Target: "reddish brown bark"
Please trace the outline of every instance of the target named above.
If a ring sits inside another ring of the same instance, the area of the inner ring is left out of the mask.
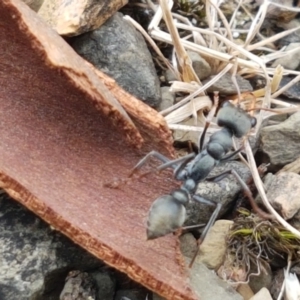
[[[125,177],[144,152],[154,149],[172,154],[171,136],[162,118],[153,110],[124,92],[105,76],[101,80],[90,66],[77,56],[73,50],[32,11],[18,0],[1,0],[0,6],[0,184],[7,192],[58,230],[108,264],[127,274],[133,279],[169,299],[196,299],[189,286],[189,280],[176,259],[178,255],[175,238],[171,236],[147,242],[145,232],[145,218],[152,201],[160,195],[168,192],[174,184],[167,173],[133,181],[120,189],[112,189],[104,187],[104,183]],[[102,81],[106,84],[119,99],[142,133],[145,142],[143,146],[141,136],[122,108],[106,88]],[[131,146],[142,147],[139,152]]]

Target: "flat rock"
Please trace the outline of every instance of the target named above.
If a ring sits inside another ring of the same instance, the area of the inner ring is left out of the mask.
[[[69,273],[66,279],[66,282],[63,290],[60,295],[59,300],[68,300],[72,299],[77,300],[88,300],[95,299],[96,295],[96,287],[93,281],[93,278],[87,273],[76,270],[69,272]]]
[[[299,195],[300,193],[300,175],[292,172],[282,172],[276,175],[268,174],[268,181],[266,185],[267,191],[267,197],[271,205],[282,215],[284,219],[288,220],[294,217],[300,209]]]
[[[116,279],[113,272],[107,268],[102,268],[104,269],[97,270],[90,272],[89,273],[89,274],[93,279],[97,288],[96,291],[96,299],[105,299],[109,300],[114,299],[114,297],[116,290]]]
[[[193,258],[196,252],[198,247],[197,242],[195,238],[192,233],[185,233],[179,237],[180,241],[180,247],[181,251],[184,256],[189,258]]]
[[[142,36],[130,23],[122,18],[122,14],[117,13],[99,28],[91,32],[86,33],[71,40],[71,45],[77,53],[90,62],[99,69],[116,80],[118,84],[128,92],[145,102],[152,107],[156,107],[160,104],[161,98],[159,81],[150,53]]]
[[[254,297],[254,294],[252,290],[248,284],[240,284],[237,288],[237,292],[243,296],[244,300],[249,300],[253,295]]]
[[[298,81],[297,83],[293,84],[293,86],[286,90],[280,95],[282,95],[290,99],[300,101],[300,82]],[[288,83],[294,79],[294,77],[290,77],[284,76],[286,77],[283,77],[280,83],[279,88],[281,88],[288,84]],[[293,61],[293,65],[299,65],[299,60],[297,57],[297,59]],[[300,54],[300,50],[297,54],[298,55]],[[299,44],[300,46],[300,43],[296,43]],[[290,66],[291,68],[291,65]]]
[[[231,206],[231,205],[236,198],[239,192],[241,192],[241,187],[233,175],[230,175],[217,182],[212,182],[204,181],[199,183],[196,194],[198,194],[202,197],[209,200],[222,203],[222,208],[219,217],[225,214]],[[206,223],[209,219],[214,210],[214,206],[208,206],[208,205],[192,201],[187,208],[187,218],[186,225],[194,225],[204,223]],[[214,176],[223,172],[230,169],[234,169],[241,177],[245,182],[251,178],[251,174],[249,168],[244,164],[240,162],[234,161],[223,163],[218,166],[211,172],[210,176]]]
[[[210,93],[214,93],[212,92],[217,91],[222,95],[233,95],[237,94],[237,91],[231,77],[231,74],[226,73],[215,83],[209,87],[206,91]],[[248,80],[245,79],[239,75],[237,75],[236,78],[238,86],[239,86],[240,92],[250,92],[254,90]],[[204,84],[211,80],[214,76],[213,75],[203,81],[203,85]]]
[[[24,300],[33,299],[44,300],[51,296],[57,299],[60,293],[63,289],[64,279],[70,269],[94,270],[103,266],[102,262],[84,250],[80,248],[71,241],[57,232],[52,230],[46,223],[22,206],[4,194],[0,196],[0,209],[1,213],[0,218],[0,255],[1,259],[0,278],[0,296],[1,300]]]
[[[276,20],[277,21],[279,20],[283,22],[288,22],[294,19],[298,12],[292,11],[288,7],[293,8],[295,5],[293,0],[272,0],[267,8],[266,18],[272,18]],[[285,6],[288,8],[283,8],[278,6],[272,5],[272,2],[281,5]],[[264,0],[256,0],[257,4],[262,4]]]
[[[75,36],[98,28],[109,18],[124,5],[127,4],[127,0],[104,0],[100,1],[94,0],[44,0],[38,11],[38,15],[42,17],[49,25],[61,35],[68,36]]]
[[[278,297],[281,291],[282,286],[284,279],[284,269],[280,269],[273,273],[272,281],[270,287],[270,292],[273,298],[274,299],[278,299]]]
[[[282,166],[295,160],[299,157],[300,131],[300,111],[291,116],[285,121],[277,125],[273,125],[262,128],[260,138],[260,149],[263,153],[267,155],[272,166]]]
[[[300,43],[290,43],[286,48],[284,52],[299,48],[298,49],[298,50],[293,52],[290,54],[285,56],[278,59],[273,62],[272,67],[276,68],[279,65],[287,69],[294,70],[296,70],[300,62],[300,50],[299,52]]]
[[[297,30],[277,41],[279,47],[287,46],[292,43],[299,43],[300,41],[300,30]],[[300,25],[300,21],[298,18],[294,18],[289,22],[279,22],[278,19],[273,21],[273,24],[268,24],[267,27],[271,28],[274,26],[287,30],[291,29],[296,28]]]
[[[196,261],[204,263],[209,269],[216,269],[220,267],[224,260],[227,248],[226,242],[226,238],[229,231],[234,221],[226,220],[219,220],[215,222],[215,223],[209,231],[206,237],[201,245],[198,256],[197,255]]]
[[[161,88],[161,99],[162,99],[160,104],[158,108],[158,111],[161,111],[168,108],[174,104],[175,99],[175,95],[174,93],[170,91],[170,87],[166,86],[162,87]]]
[[[268,289],[264,287],[252,297],[251,296],[250,300],[272,300],[272,298]]]
[[[25,3],[33,10],[37,12],[40,8],[44,1],[45,0],[21,0]]]
[[[187,53],[192,62],[192,66],[193,66],[195,72],[200,80],[206,79],[206,78],[210,76],[212,71],[210,66],[207,61],[203,58],[196,52],[191,51],[187,51]]]
[[[219,278],[213,271],[208,269],[203,263],[198,263],[196,261],[191,269],[191,284],[201,300],[241,300],[244,298],[239,294],[227,283]]]
[[[255,274],[250,276],[250,278],[249,285],[253,292],[255,293],[259,292],[262,288],[270,288],[272,280],[272,271],[270,266],[268,263],[264,263],[261,267],[260,272],[255,264],[251,264],[250,273]],[[254,275],[257,274],[259,275]]]

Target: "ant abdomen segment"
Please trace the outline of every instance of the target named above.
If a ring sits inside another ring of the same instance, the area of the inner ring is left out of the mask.
[[[147,223],[147,238],[148,240],[157,238],[173,232],[177,229],[182,227],[185,221],[186,217],[186,206],[188,202],[188,195],[186,191],[180,190],[176,190],[170,195],[165,195],[160,197],[154,201],[149,211]]]

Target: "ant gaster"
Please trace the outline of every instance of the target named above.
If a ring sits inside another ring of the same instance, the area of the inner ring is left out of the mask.
[[[195,193],[197,188],[198,183],[205,180],[216,181],[220,180],[229,174],[233,174],[241,185],[249,199],[252,206],[256,212],[267,219],[269,215],[262,211],[256,204],[248,187],[235,170],[228,170],[216,176],[207,178],[211,171],[221,162],[227,161],[241,151],[242,147],[228,154],[233,147],[232,136],[240,138],[246,135],[256,124],[256,119],[240,108],[235,106],[229,102],[225,102],[222,106],[217,115],[217,124],[223,128],[211,135],[211,137],[203,149],[203,145],[205,134],[210,123],[207,122],[200,138],[198,154],[192,153],[178,159],[171,160],[158,152],[152,151],[145,156],[132,170],[131,175],[138,169],[139,169],[153,156],[164,163],[155,169],[158,171],[168,168],[174,169],[174,178],[182,183],[181,187],[168,195],[163,195],[154,201],[148,213],[147,226],[147,239],[154,239],[175,231],[183,226],[186,218],[186,206],[191,199],[201,203],[212,205],[216,207],[213,213],[205,227],[198,242],[200,244],[215,221],[221,209],[221,203],[217,203],[206,199]]]

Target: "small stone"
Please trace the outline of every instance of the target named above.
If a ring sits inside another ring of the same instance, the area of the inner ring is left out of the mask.
[[[23,0],[23,2],[25,2],[30,8],[36,12],[39,10],[44,1],[45,0]]]
[[[274,299],[278,299],[279,294],[280,294],[284,279],[284,269],[279,269],[279,270],[273,273],[273,276],[272,281],[270,287],[270,292],[273,298]]]
[[[219,278],[213,271],[208,269],[204,264],[195,262],[192,267],[190,271],[190,282],[192,287],[199,299],[204,300],[243,300],[242,296],[235,291],[229,284]]]
[[[219,268],[222,263],[223,263],[227,248],[226,243],[226,237],[234,221],[226,220],[219,220],[215,222],[215,223],[209,231],[206,237],[200,247],[199,253],[196,259],[196,261],[204,263],[209,269],[215,269]]]
[[[210,76],[211,74],[211,68],[210,66],[205,59],[204,59],[196,52],[191,51],[187,51],[187,53],[192,62],[192,66],[193,66],[195,72],[199,78],[201,80],[202,80]]]
[[[300,174],[300,155],[296,160],[291,163],[284,166],[278,173],[285,172],[292,172],[298,174]]]
[[[160,88],[161,90],[161,97],[162,99],[160,104],[158,108],[158,111],[161,111],[168,108],[174,104],[175,99],[175,95],[174,93],[170,91],[170,87],[165,86]]]
[[[235,39],[239,38],[240,34],[240,33],[235,31],[234,33],[233,31],[233,38]]]
[[[272,0],[269,5],[267,9],[266,19],[267,18],[272,18],[276,20],[277,21],[279,20],[283,22],[288,22],[294,19],[297,14],[297,12],[288,9],[290,8],[288,7],[293,8],[294,6],[294,1],[292,0]],[[272,2],[277,4],[286,6],[288,8],[283,8],[279,6],[272,5]],[[264,0],[256,0],[257,4],[262,4]]]
[[[263,287],[268,288],[271,286],[272,276],[272,271],[270,265],[267,263],[263,263],[262,265],[261,263],[259,275],[251,275],[250,278],[249,285],[253,292],[255,293],[259,292]],[[251,274],[257,274],[258,272],[258,267],[255,265],[251,264],[250,273]]]
[[[75,36],[98,28],[127,2],[126,1],[118,0],[107,1],[107,0],[100,1],[96,0],[44,0],[37,14],[44,19],[49,25],[61,35],[68,36]]]
[[[285,56],[278,59],[273,62],[272,67],[276,68],[279,65],[287,69],[294,70],[296,70],[300,63],[300,50],[299,52],[300,47],[300,43],[290,43],[286,48],[284,52],[285,52],[298,48],[298,50],[293,52],[290,54]]]
[[[286,36],[277,41],[278,45],[279,48],[285,46],[287,46],[292,43],[299,43],[300,41],[300,30],[297,30]],[[281,28],[285,30],[293,29],[299,27],[300,25],[300,21],[298,18],[294,18],[289,22],[278,22],[278,20],[274,21],[273,23],[277,25],[275,26],[270,24],[269,23],[268,28],[272,28],[272,26]]]
[[[273,125],[262,128],[260,138],[260,149],[269,159],[269,161],[273,167],[281,167],[297,159],[299,155],[300,133],[300,111],[291,116],[285,121],[277,125]]]
[[[192,259],[196,252],[198,247],[197,242],[194,236],[190,233],[187,233],[180,236],[180,247],[181,251],[184,256]]]
[[[292,172],[282,172],[278,174],[273,176],[272,175],[272,179],[268,185],[267,192],[267,197],[269,200],[271,205],[282,215],[284,219],[288,220],[294,217],[300,209],[300,203],[299,199],[300,189],[300,175]]]
[[[172,70],[168,69],[165,71],[165,78],[166,82],[170,83],[170,82],[178,80],[176,77],[176,76]]]
[[[71,299],[78,300],[91,300],[95,299],[96,293],[96,289],[93,281],[89,274],[85,272],[75,271],[70,271],[66,279],[65,285],[60,295],[59,300],[67,300]]]
[[[104,268],[97,271],[91,272],[90,275],[94,280],[95,284],[97,288],[96,297],[96,299],[103,299],[110,300],[114,299],[115,290],[116,286],[116,282],[115,278],[112,273],[108,270]]]
[[[272,298],[268,289],[264,287],[252,297],[251,296],[250,300],[272,300]]]
[[[240,284],[237,288],[237,292],[242,295],[244,300],[249,300],[253,295],[254,297],[254,294],[252,290],[248,284]]]
[[[149,51],[142,35],[127,21],[123,19],[122,14],[117,13],[103,24],[100,28],[73,38],[70,43],[77,53],[83,57],[99,69],[116,80],[118,84],[124,88],[128,92],[135,96],[149,105],[156,108],[161,102],[160,85],[151,55]]]
[[[214,93],[212,92],[217,91],[222,95],[234,95],[238,93],[234,84],[231,77],[231,74],[227,73],[226,72],[219,80],[209,87],[206,91],[210,93]],[[236,75],[237,84],[238,84],[241,93],[242,92],[249,92],[253,91],[253,89],[248,80],[245,79],[239,75]],[[213,75],[203,81],[203,84],[205,84],[211,80],[215,76]]]
[[[0,296],[1,300],[20,300],[37,299],[38,294],[40,299],[57,299],[63,288],[65,279],[69,270],[88,270],[101,268],[103,264],[102,262],[69,240],[64,236],[53,230],[46,223],[3,193],[0,197],[0,255],[1,259],[0,278]],[[77,278],[79,282],[75,279],[71,285],[67,290],[71,292],[75,290],[71,286],[78,288],[78,291],[84,292],[80,283],[84,281],[89,283],[88,276],[80,272],[76,275],[82,274]]]
[[[292,100],[299,101],[300,101],[300,83],[299,81],[294,84],[288,89],[284,91],[281,95],[286,97]],[[296,77],[294,76],[284,76],[281,81],[279,85],[279,89],[285,86],[286,85]],[[297,60],[296,59],[295,64],[299,64],[299,60]],[[300,51],[299,52],[300,54]]]

